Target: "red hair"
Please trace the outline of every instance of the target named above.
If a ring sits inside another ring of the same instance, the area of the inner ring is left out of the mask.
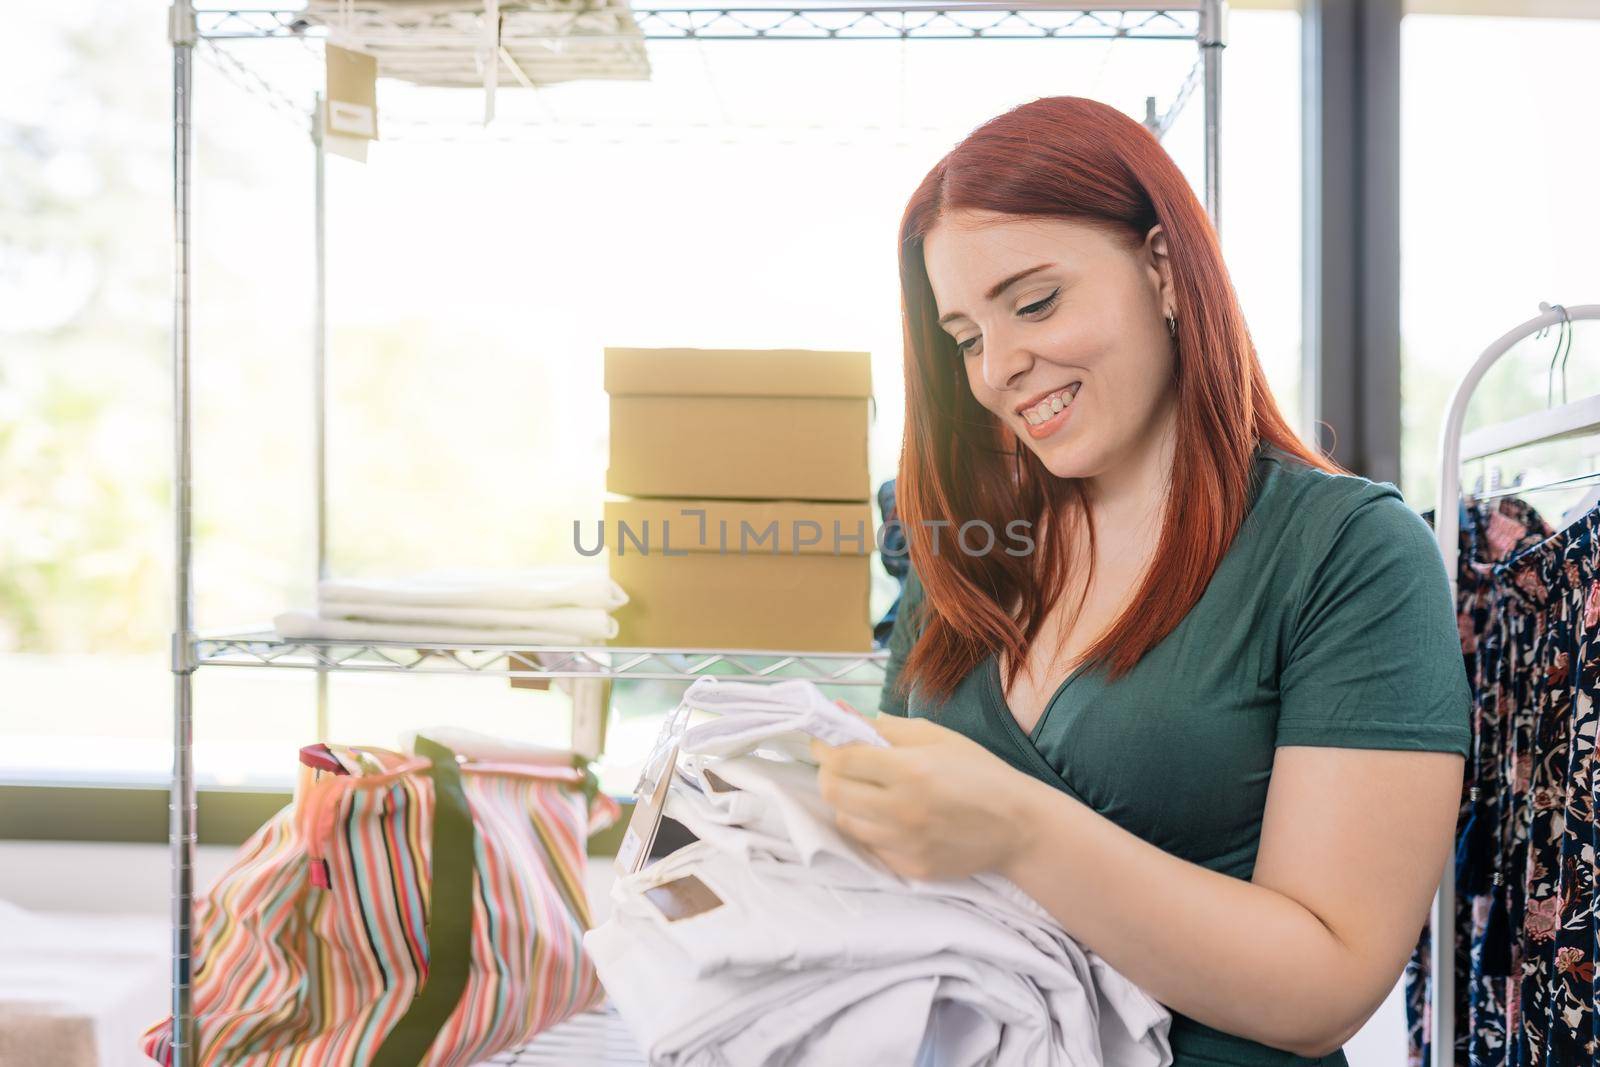
[[[1053,476],[1015,434],[973,397],[953,338],[941,328],[924,261],[923,239],[946,212],[967,210],[1081,221],[1109,227],[1136,247],[1157,223],[1166,235],[1176,314],[1176,437],[1168,503],[1156,553],[1131,604],[1083,656],[1118,678],[1178,625],[1200,597],[1238,530],[1249,506],[1252,453],[1262,439],[1319,470],[1340,469],[1301,443],[1272,398],[1222,258],[1215,230],[1180,170],[1148,130],[1113,107],[1079,97],[1050,97],[1019,106],[976,129],[937,163],[916,189],[902,218],[899,250],[905,342],[906,420],[896,496],[912,564],[925,589],[923,632],[899,672],[900,692],[916,687],[941,702],[990,654],[1007,653],[1009,688],[1067,576],[1065,533],[1081,521],[1094,539],[1080,481]],[[967,521],[982,520],[997,533],[1013,521],[1046,519],[1032,553],[934,551],[935,526],[945,524],[946,538]]]

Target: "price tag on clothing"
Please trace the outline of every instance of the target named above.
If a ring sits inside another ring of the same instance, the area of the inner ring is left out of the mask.
[[[677,771],[678,746],[673,743],[662,762],[652,762],[636,790],[636,800],[634,810],[616,856],[615,865],[619,874],[624,875],[635,873],[646,865],[661,825],[668,790]]]
[[[644,890],[643,896],[651,902],[668,922],[675,922],[701,914],[719,907],[723,904],[722,898],[697,876],[689,874]]]

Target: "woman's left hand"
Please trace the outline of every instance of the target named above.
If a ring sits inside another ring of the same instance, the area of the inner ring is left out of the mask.
[[[877,855],[896,875],[924,880],[959,878],[979,871],[1000,869],[1026,849],[1033,831],[1025,807],[1035,782],[969,738],[925,719],[881,715],[871,721],[891,747],[855,743],[834,747],[813,739],[810,750],[820,766],[818,782],[822,798],[835,808],[839,829]]]

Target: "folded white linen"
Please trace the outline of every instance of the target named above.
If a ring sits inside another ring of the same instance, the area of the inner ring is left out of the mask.
[[[553,607],[579,607],[612,610],[629,602],[626,594],[604,569],[584,566],[547,566],[501,571],[474,569],[436,570],[398,578],[372,579],[329,579],[318,584],[319,601],[327,600],[414,605],[496,608],[516,610]]]
[[[1168,1011],[1066,933],[1045,910],[1009,881],[993,873],[942,882],[901,879],[837,831],[810,765],[745,755],[727,759],[687,757],[667,796],[666,811],[699,839],[613,886],[611,917],[584,939],[607,990],[654,1064],[830,1064],[842,1062],[1157,1067],[1171,1064]],[[693,876],[703,888],[696,914],[667,914],[686,898],[669,894],[666,912],[656,903],[676,880]]]
[[[325,619],[311,612],[291,611],[274,616],[274,628],[282,638],[289,640],[365,641],[428,644],[432,643],[472,645],[479,647],[501,646],[584,645],[593,643],[575,634],[533,629],[499,629],[349,620]]]
[[[833,746],[855,742],[886,747],[887,743],[866,719],[837,705],[808,680],[794,679],[773,683],[726,681],[709,675],[696,680],[684,693],[681,703],[689,709],[719,716],[687,727],[680,742],[681,753],[729,757],[764,748],[776,750],[794,759],[812,762],[808,744],[813,736]]]
[[[1003,1065],[1007,1067],[1164,1067],[1172,1061],[1166,1035],[1171,1017],[1112,970],[1092,967],[1086,952],[1052,923],[1006,906],[980,886],[950,884],[937,893],[899,890],[884,881],[846,884],[830,864],[829,876],[767,858],[744,859],[703,839],[614,884],[611,917],[584,938],[607,991],[654,1064],[832,1064],[843,1062]],[[682,914],[685,885],[704,910]]]
[[[414,605],[324,598],[319,602],[317,614],[324,619],[391,622],[424,625],[439,625],[486,629],[519,629],[571,634],[584,639],[609,640],[617,635],[619,623],[605,611],[597,608],[560,607],[533,609],[515,609]]]

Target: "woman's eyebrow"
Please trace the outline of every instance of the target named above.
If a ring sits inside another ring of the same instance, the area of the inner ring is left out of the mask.
[[[1054,263],[1044,263],[1020,271],[994,284],[984,295],[985,302],[992,302],[1013,285],[1036,273],[1054,267]],[[964,317],[964,312],[952,311],[941,316],[938,323],[942,326],[953,319]]]

